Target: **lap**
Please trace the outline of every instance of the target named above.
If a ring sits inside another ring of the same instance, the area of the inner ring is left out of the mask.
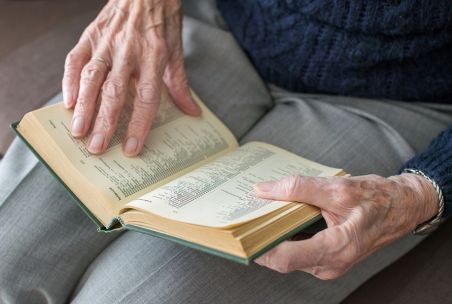
[[[187,248],[177,244],[135,232],[126,232],[109,246],[90,266],[73,295],[73,303],[84,303],[91,299],[91,303],[184,303],[188,304],[217,303],[282,303],[338,303],[371,276],[398,258],[420,241],[413,236],[408,236],[400,240],[394,245],[380,251],[358,265],[342,278],[331,281],[322,281],[305,273],[299,272],[286,275],[280,274],[254,264],[245,266]],[[106,285],[105,278],[111,278]]]
[[[81,281],[74,296],[74,302],[81,302],[98,294],[98,303],[108,303],[112,301],[134,303],[141,301],[179,303],[229,303],[233,302],[252,303],[338,303],[366,280],[413,248],[422,238],[409,235],[386,247],[354,267],[350,272],[340,279],[324,282],[304,273],[281,275],[253,264],[247,267],[148,236],[127,231],[99,256]],[[314,160],[334,166],[341,167],[354,174],[378,173],[384,175],[395,174],[404,161],[424,147],[432,138],[452,121],[452,117],[419,107],[408,107],[403,103],[314,95],[287,94],[275,96],[275,107],[270,111],[243,137],[242,142],[258,140],[275,144]],[[120,278],[106,292],[99,294],[102,277]],[[416,123],[421,124],[422,132],[417,132],[409,118],[419,116]],[[385,110],[393,110],[392,117],[385,115]],[[407,138],[407,134],[416,134],[411,138]]]
[[[65,301],[81,275],[85,273],[74,296],[76,301],[99,302],[122,299],[126,302],[141,302],[156,299],[169,303],[240,302],[246,303],[335,302],[344,297],[371,275],[397,258],[416,244],[417,240],[407,237],[372,256],[340,280],[323,282],[302,273],[280,275],[255,265],[245,267],[145,235],[132,232],[111,235],[97,234],[94,226],[70,199],[63,189],[27,151],[24,146],[16,142],[0,165],[0,189],[5,190],[0,196],[0,248],[9,248],[0,252],[0,290],[9,290],[0,296],[26,300],[42,296],[56,302]],[[276,144],[308,158],[345,169],[353,174],[376,173],[387,175],[395,173],[401,164],[429,141],[442,126],[433,123],[437,116],[429,112],[425,114],[419,107],[403,114],[419,112],[426,123],[430,121],[435,127],[416,130],[423,140],[410,138],[409,124],[399,122],[393,114],[384,116],[384,109],[365,102],[353,104],[346,100],[329,97],[312,97],[295,94],[275,95],[276,106],[270,111],[273,101],[266,88],[229,33],[187,18],[184,29],[186,60],[190,81],[194,89],[206,103],[242,141],[260,140]],[[49,271],[56,274],[50,280]]]
[[[42,165],[35,165],[30,170],[15,186],[8,196],[0,202],[0,302],[15,303],[31,303],[40,300],[62,301],[68,297],[67,291],[72,290],[92,260],[116,235],[99,235],[91,221],[70,198],[53,176],[52,177]],[[0,175],[4,176],[5,172],[3,167]]]
[[[303,274],[298,274],[304,278],[298,280],[293,276],[283,276],[253,264],[247,267],[223,259],[198,252],[167,241],[132,232],[126,232],[101,255],[94,262],[81,282],[78,289],[74,294],[74,303],[83,303],[88,299],[96,297],[98,303],[137,303],[144,301],[152,303],[289,303],[286,296],[281,299],[278,289],[284,292],[291,290],[290,294],[297,294],[297,290],[307,296],[313,291],[307,288],[313,279]],[[107,277],[116,278],[107,289],[100,288],[101,279]]]
[[[374,174],[385,176],[396,174],[401,166],[408,160],[427,146],[431,140],[452,123],[452,114],[445,111],[439,112],[420,105],[397,101],[377,100],[327,95],[299,94],[275,90],[274,95],[275,106],[242,138],[242,142],[257,140],[274,144],[307,158],[330,166],[342,168],[353,175]]]

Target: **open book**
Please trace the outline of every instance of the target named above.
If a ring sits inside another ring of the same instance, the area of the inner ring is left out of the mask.
[[[233,135],[206,107],[195,95],[203,114],[196,118],[185,115],[171,102],[169,96],[164,92],[160,108],[142,152],[138,157],[130,158],[123,155],[121,143],[132,108],[130,96],[119,123],[118,131],[105,154],[97,156],[91,155],[85,147],[86,139],[76,139],[71,136],[69,129],[72,113],[60,103],[28,113],[18,124],[13,124],[13,128],[48,168],[63,184],[83,209],[98,226],[100,231],[110,231],[118,229],[131,229],[170,239],[192,247],[246,264],[275,245],[296,233],[319,218],[319,209],[301,203],[274,201],[258,198],[253,193],[253,186],[256,182],[279,179],[294,174],[317,176],[345,175],[342,170],[324,166],[305,159],[275,146],[260,142],[250,142],[240,147]]]

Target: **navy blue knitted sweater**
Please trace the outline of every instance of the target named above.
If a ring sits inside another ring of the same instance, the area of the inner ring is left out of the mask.
[[[294,91],[302,92],[325,93],[414,101],[452,103],[452,5],[451,0],[380,0],[376,1],[354,0],[217,0],[218,6],[231,31],[248,55],[260,74],[266,81]],[[441,187],[446,199],[446,215],[452,212],[452,126],[437,137],[427,149],[413,158],[404,167],[417,168],[436,180]]]

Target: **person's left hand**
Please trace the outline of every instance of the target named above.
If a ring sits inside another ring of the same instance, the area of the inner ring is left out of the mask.
[[[298,241],[285,241],[256,260],[257,263],[282,273],[286,273],[296,270],[305,271],[321,279],[333,279],[342,275],[355,264],[380,248],[409,232],[418,224],[426,221],[438,212],[438,199],[434,187],[424,178],[415,174],[405,173],[404,174],[385,178],[375,175],[370,175],[354,177],[319,177],[293,176],[279,181],[259,183],[255,188],[256,195],[268,199],[303,202],[319,207],[327,224],[328,228],[319,232],[309,239]]]
[[[118,126],[120,117],[126,102],[130,87],[133,97],[133,108],[123,141],[123,152],[129,156],[137,156],[143,148],[147,137],[158,111],[163,91],[167,89],[175,105],[184,113],[193,116],[200,116],[201,109],[191,95],[184,64],[182,40],[182,9],[180,0],[110,0],[95,19],[86,29],[74,49],[67,55],[63,80],[62,79],[64,102],[67,109],[75,108],[71,124],[71,135],[79,139],[89,135],[87,149],[91,154],[101,154],[107,150]]]

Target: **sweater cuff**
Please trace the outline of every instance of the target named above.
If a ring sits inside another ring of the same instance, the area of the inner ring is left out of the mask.
[[[433,141],[426,150],[416,155],[403,166],[400,170],[401,173],[405,168],[410,168],[422,171],[424,173],[434,180],[439,185],[444,197],[445,209],[443,214],[443,218],[448,217],[452,211],[452,126],[444,131],[436,138]]]

